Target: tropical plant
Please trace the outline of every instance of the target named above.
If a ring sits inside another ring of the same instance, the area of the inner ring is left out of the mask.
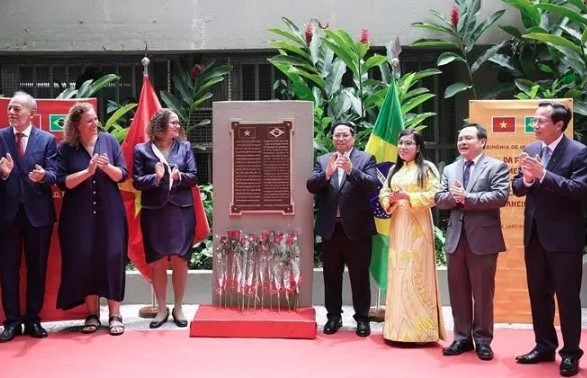
[[[279,54],[268,60],[285,76],[277,81],[275,87],[284,98],[313,101],[314,107],[314,147],[319,153],[331,150],[332,142],[328,132],[333,119],[345,119],[353,121],[358,124],[357,137],[357,147],[361,147],[366,143],[383,102],[390,82],[391,70],[391,63],[394,57],[389,48],[386,56],[376,54],[369,56],[369,38],[367,30],[363,30],[359,39],[355,40],[344,29],[332,30],[315,19],[311,19],[306,25],[303,32],[290,19],[282,18],[286,28],[272,28],[268,30],[282,38],[269,43],[278,50]],[[425,113],[419,116],[411,112],[434,95],[428,89],[418,86],[417,82],[426,76],[440,74],[440,70],[427,70],[420,72],[407,74],[399,79],[400,97],[407,124],[416,127],[435,113]],[[344,85],[351,80],[352,85]],[[380,76],[380,80],[374,78]]]
[[[196,64],[190,67],[186,60],[182,59],[179,63],[178,68],[172,76],[172,80],[174,87],[174,93],[166,91],[160,91],[161,98],[165,104],[175,112],[186,126],[186,132],[189,133],[192,128],[209,124],[212,122],[208,119],[201,120],[194,124],[192,118],[194,111],[207,100],[209,100],[213,95],[211,91],[212,87],[223,81],[232,68],[226,64],[218,65],[213,61],[203,64]]]
[[[89,98],[93,96],[112,83],[118,82],[121,77],[114,74],[107,74],[94,81],[94,79],[89,79],[84,82],[77,89],[75,84],[71,84],[71,86],[62,91],[57,97],[57,99],[87,98]]]
[[[506,10],[498,10],[486,19],[480,18],[481,0],[456,0],[448,20],[443,14],[435,10],[429,12],[438,20],[434,22],[414,22],[412,26],[442,34],[447,38],[424,38],[416,41],[411,45],[415,47],[438,48],[450,50],[440,54],[437,60],[438,67],[452,63],[460,64],[465,67],[468,75],[467,82],[456,82],[448,86],[444,93],[444,98],[450,98],[463,91],[471,90],[473,99],[479,98],[475,84],[474,75],[483,64],[502,48],[505,42],[497,44],[487,49],[479,55],[474,49],[480,37],[504,14]]]

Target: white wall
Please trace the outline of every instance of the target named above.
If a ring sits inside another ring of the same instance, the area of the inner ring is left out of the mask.
[[[314,17],[329,24],[335,28],[343,28],[357,37],[363,27],[370,31],[372,45],[384,45],[399,35],[402,45],[407,45],[422,36],[422,30],[410,26],[411,22],[432,20],[428,10],[435,9],[448,16],[454,0],[420,0],[416,1],[394,0],[327,0],[323,1],[309,0],[286,1],[282,0],[77,0],[54,0],[50,1],[30,0],[0,0],[0,54],[33,52],[90,52],[103,51],[134,52],[143,50],[147,41],[150,51],[165,51],[265,49],[269,47],[267,41],[274,37],[266,29],[273,26],[282,26],[281,17],[286,16],[299,25]],[[498,9],[509,9],[498,24],[510,24],[518,22],[519,13],[498,0],[486,1],[482,7],[485,16]],[[495,33],[481,42],[494,42],[503,38],[503,34]]]

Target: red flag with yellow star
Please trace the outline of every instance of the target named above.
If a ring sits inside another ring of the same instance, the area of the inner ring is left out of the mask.
[[[492,119],[492,129],[494,133],[509,132],[515,132],[516,118],[508,116],[493,116]]]

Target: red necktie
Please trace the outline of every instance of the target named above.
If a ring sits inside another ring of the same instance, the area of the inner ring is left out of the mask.
[[[17,132],[16,134],[16,138],[17,150],[19,158],[22,158],[24,154],[25,150],[24,141],[25,134],[20,132]]]

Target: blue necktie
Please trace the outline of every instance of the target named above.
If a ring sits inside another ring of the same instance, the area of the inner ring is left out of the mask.
[[[549,147],[548,146],[544,146],[542,150],[542,154],[541,159],[543,163],[543,166],[546,167],[551,157],[551,151]]]
[[[470,177],[471,166],[472,166],[474,162],[469,160],[465,162],[465,168],[463,174],[463,186],[465,189],[467,188]]]

